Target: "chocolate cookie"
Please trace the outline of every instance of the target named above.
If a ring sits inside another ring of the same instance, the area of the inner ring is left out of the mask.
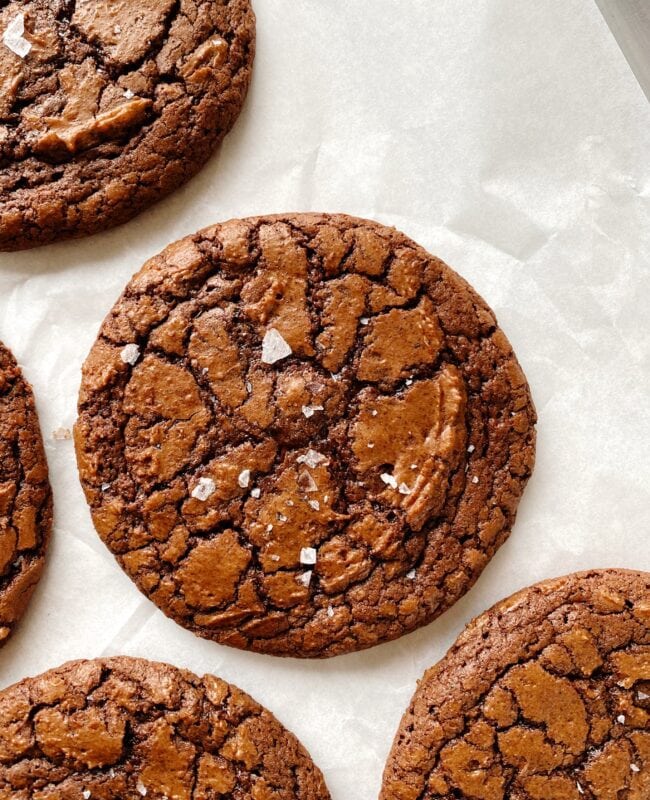
[[[217,800],[224,797],[257,800],[330,800],[322,775],[298,741],[273,716],[242,691],[211,675],[200,678],[185,670],[143,660],[119,657],[102,660],[73,662],[34,678],[24,680],[0,694],[0,797],[15,800],[117,800],[146,797],[150,800]]]
[[[398,731],[385,771],[381,800],[647,800],[650,796],[650,574],[612,570],[581,573],[539,584],[515,594],[472,622],[440,663],[425,674]]]
[[[52,525],[52,504],[47,465],[31,388],[24,379],[12,355],[0,343],[0,646],[6,642],[23,613],[41,575]]]
[[[487,306],[461,278],[402,234],[372,222],[341,216],[305,214],[238,220],[215,226],[167,247],[135,276],[105,321],[84,368],[75,438],[81,477],[97,531],[135,582],[164,612],[199,635],[242,648],[293,656],[328,656],[363,648],[398,636],[428,622],[459,598],[471,585],[510,531],[518,501],[533,466],[535,416],[526,381],[507,341]]]
[[[247,0],[43,0],[16,0],[0,4],[0,250],[17,250],[73,236],[82,236],[122,223],[187,180],[198,171],[234,123],[248,89],[254,53],[254,15]]]

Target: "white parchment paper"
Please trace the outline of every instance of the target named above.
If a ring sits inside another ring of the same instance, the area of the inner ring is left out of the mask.
[[[14,351],[35,389],[56,494],[56,527],[47,571],[21,628],[0,654],[0,686],[79,657],[128,654],[163,660],[200,672],[216,672],[256,696],[299,736],[324,771],[334,800],[374,800],[395,728],[423,670],[440,657],[470,618],[521,586],[582,567],[650,567],[650,107],[592,0],[254,0],[258,18],[258,55],[251,95],[235,130],[202,174],[171,198],[120,229],[90,239],[0,257],[0,338]],[[199,640],[164,617],[129,582],[96,536],[79,486],[71,441],[53,441],[53,430],[73,425],[81,365],[103,318],[134,271],[167,243],[214,221],[250,214],[302,210],[344,211],[398,226],[464,275],[494,308],[529,377],[540,416],[537,468],[524,499],[513,535],[469,594],[434,624],[394,643],[325,662],[303,662],[248,654]]]

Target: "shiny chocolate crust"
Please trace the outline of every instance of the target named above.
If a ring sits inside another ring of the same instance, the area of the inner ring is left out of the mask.
[[[31,388],[24,378],[14,358],[5,347],[0,344],[0,646],[6,642],[23,614],[41,575],[52,525],[52,501],[45,455]]]
[[[218,800],[222,798],[249,798],[253,800],[330,800],[322,775],[300,743],[273,716],[242,691],[209,674],[201,678],[185,670],[133,658],[118,657],[99,660],[72,662],[39,676],[24,680],[0,693],[0,797],[15,800],[132,800],[146,796],[147,800]]]
[[[409,632],[440,614],[468,590],[511,529],[518,501],[534,464],[535,414],[526,381],[509,344],[486,305],[457,274],[399,232],[369,221],[342,216],[307,214],[235,220],[209,228],[168,247],[134,277],[106,319],[84,367],[75,437],[81,479],[97,531],[133,580],[165,613],[199,635],[241,648],[302,657],[329,656],[365,648]]]
[[[387,763],[380,800],[647,800],[650,796],[650,574],[618,570],[581,572],[524,589],[472,621],[443,660],[424,675],[400,727]]]
[[[19,0],[0,4],[0,250],[18,250],[65,238],[90,234],[124,222],[186,181],[198,171],[236,120],[247,93],[254,55],[255,19],[248,0],[55,0]],[[11,35],[16,26],[25,30],[17,40]]]

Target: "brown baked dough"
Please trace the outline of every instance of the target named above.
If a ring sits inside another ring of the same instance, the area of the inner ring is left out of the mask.
[[[492,608],[470,624],[443,660],[425,674],[401,723],[385,772],[381,800],[647,800],[650,796],[650,574],[615,570],[579,573],[529,587]]]
[[[16,250],[74,236],[84,236],[124,222],[183,183],[200,169],[236,120],[248,90],[254,54],[255,20],[248,0],[16,0],[0,3],[0,250]]]
[[[0,343],[0,646],[5,643],[24,612],[43,570],[45,554],[52,528],[52,501],[45,455],[31,388],[24,379],[13,355]]]
[[[0,693],[0,798],[10,800],[104,800],[217,800],[224,798],[259,800],[330,800],[322,775],[300,743],[266,710],[239,689],[210,674],[201,678],[168,665],[123,657],[100,660],[72,662],[35,678],[27,679]]]
[[[392,639],[430,621],[457,600],[472,584],[510,531],[518,501],[533,466],[535,413],[523,373],[488,307],[461,278],[402,234],[372,222],[341,216],[307,214],[237,220],[214,226],[174,244],[143,266],[109,314],[84,367],[75,437],[81,477],[97,531],[135,582],[164,612],[199,635],[238,647],[282,655],[331,656]]]

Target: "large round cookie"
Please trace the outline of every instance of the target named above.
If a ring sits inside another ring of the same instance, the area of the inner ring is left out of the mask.
[[[72,662],[35,678],[27,679],[0,693],[0,797],[21,800],[128,800],[145,797],[149,800],[217,800],[221,798],[250,798],[254,800],[330,800],[323,777],[299,742],[268,712],[242,691],[209,674],[202,678],[170,666],[132,658],[118,657],[101,660]]]
[[[136,583],[165,613],[200,635],[241,648],[294,656],[329,656],[367,647],[403,634],[431,620],[466,592],[507,535],[533,464],[535,415],[525,378],[491,311],[467,284],[441,262],[395,230],[351,217],[305,214],[230,221],[169,246],[135,276],[106,319],[84,368],[75,438],[81,477],[98,532]]]
[[[247,0],[15,0],[0,4],[0,250],[16,250],[64,238],[89,234],[125,221],[197,173],[237,118],[248,88],[254,53],[254,15]]]
[[[385,772],[381,800],[647,800],[650,796],[650,574],[612,570],[581,573],[539,584],[515,594],[473,621],[440,663],[426,673],[400,725]]]
[[[9,351],[0,344],[0,646],[7,640],[23,613],[41,575],[52,524],[52,504],[47,465],[31,389]]]

